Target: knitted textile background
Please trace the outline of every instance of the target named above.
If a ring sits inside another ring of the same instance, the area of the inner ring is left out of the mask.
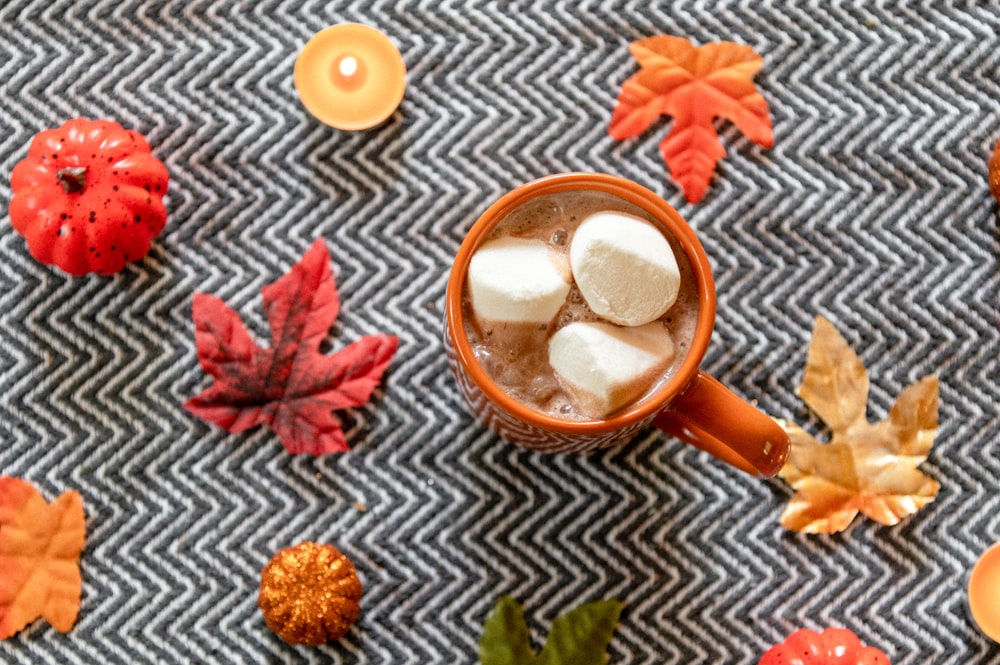
[[[88,534],[82,558],[83,594],[78,624],[63,636],[42,620],[0,645],[0,656],[11,662],[84,663],[475,663],[483,621],[501,594],[523,602],[537,646],[556,615],[585,601],[614,597],[626,604],[609,652],[614,664],[755,664],[766,649],[800,627],[846,626],[890,656],[893,665],[1000,663],[1000,649],[978,634],[967,619],[965,582],[976,558],[1000,537],[1000,378],[1000,240],[984,164],[1000,132],[1000,2],[979,2],[610,2],[307,2],[203,0],[7,0],[0,5],[0,202],[10,203],[9,175],[35,133],[77,116],[109,118],[143,133],[171,174],[167,227],[146,259],[113,277],[70,278],[31,259],[5,213],[0,231],[0,473],[30,480],[48,500],[71,488],[84,496]],[[449,374],[441,340],[444,289],[451,258],[477,214],[510,188],[541,175],[572,170],[602,171],[633,179],[671,201],[699,233],[715,270],[719,297],[716,332],[702,367],[771,415],[796,420],[820,438],[829,435],[796,395],[816,315],[829,318],[861,356],[872,377],[869,417],[881,420],[904,387],[930,373],[941,380],[940,430],[924,471],[943,485],[937,501],[894,528],[859,519],[842,535],[810,537],[784,531],[777,520],[791,492],[781,481],[754,480],[659,432],[598,454],[545,457],[498,441],[467,413]],[[368,333],[396,333],[402,342],[382,387],[367,406],[340,414],[352,448],[348,454],[293,458],[266,428],[234,436],[190,416],[180,405],[210,383],[195,358],[191,305],[194,292],[215,293],[239,312],[262,344],[269,338],[258,289],[284,273],[319,236],[327,242],[344,308],[326,343],[335,350]],[[772,150],[753,145],[728,122],[717,122],[727,152],[702,203],[687,205],[656,150],[670,120],[624,143],[608,138],[608,124],[621,83],[636,70],[628,42],[656,34],[747,43],[765,58],[756,85],[771,106],[776,140]],[[329,129],[305,113],[292,84],[296,54],[315,31],[346,20],[377,26],[400,48],[408,69],[405,100],[388,123],[355,134]],[[286,645],[266,627],[256,604],[260,570],[276,551],[305,539],[333,543],[354,560],[365,589],[360,620],[343,641],[314,649]]]

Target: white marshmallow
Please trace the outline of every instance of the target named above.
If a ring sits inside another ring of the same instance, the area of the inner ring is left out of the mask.
[[[504,237],[483,244],[475,253],[470,262],[468,273],[469,286],[473,310],[479,320],[519,323],[549,323],[562,306],[570,289],[568,278],[564,278],[545,243],[539,240]]]
[[[553,335],[549,343],[549,361],[565,388],[575,399],[580,410],[589,417],[601,418],[642,396],[660,374],[669,366],[675,355],[675,348],[670,334],[660,322],[652,322],[642,326],[622,327],[602,322],[577,322],[565,326]]]
[[[646,324],[661,317],[676,301],[680,283],[680,274],[676,259],[668,241],[654,226],[640,219],[617,212],[601,212],[586,218],[575,232],[570,249],[570,262],[574,278],[589,307],[599,316],[620,325],[635,326]]]

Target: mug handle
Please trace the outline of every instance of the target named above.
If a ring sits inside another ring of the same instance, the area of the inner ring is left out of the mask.
[[[711,376],[699,370],[687,387],[662,411],[652,420],[655,426],[737,468],[758,477],[772,477],[778,473],[786,461],[790,446],[789,437],[782,427],[769,417],[737,396]]]

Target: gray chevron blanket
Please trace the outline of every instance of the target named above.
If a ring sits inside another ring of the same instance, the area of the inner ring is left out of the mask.
[[[997,207],[987,188],[986,159],[1000,135],[1000,5],[996,2],[514,2],[281,2],[277,0],[4,0],[0,9],[0,203],[11,202],[10,174],[36,133],[73,117],[109,118],[143,134],[169,171],[168,223],[146,258],[112,277],[71,277],[33,260],[6,215],[0,228],[0,473],[29,480],[49,500],[72,488],[84,496],[87,538],[80,562],[84,590],[77,624],[65,635],[41,620],[0,644],[0,659],[36,663],[476,663],[483,621],[502,594],[522,602],[537,646],[557,614],[590,600],[615,597],[625,605],[608,653],[613,664],[756,664],[763,652],[798,628],[847,627],[898,665],[1000,663],[1000,649],[979,634],[967,617],[965,584],[971,565],[1000,535],[1000,377],[1000,253]],[[703,368],[771,415],[796,421],[821,439],[829,434],[796,393],[816,315],[830,319],[860,355],[872,378],[869,416],[881,420],[905,386],[930,373],[941,380],[940,429],[923,471],[942,485],[937,501],[893,528],[860,518],[840,535],[808,536],[785,531],[778,519],[792,491],[781,480],[756,481],[661,433],[649,432],[626,446],[589,455],[545,456],[502,443],[467,413],[448,370],[441,339],[444,291],[450,262],[466,230],[488,204],[521,182],[554,172],[600,170],[629,178],[663,195],[698,230],[713,265],[720,298],[715,334]],[[326,240],[343,307],[326,343],[333,350],[370,333],[396,334],[400,347],[372,402],[338,413],[352,450],[319,457],[289,455],[266,427],[235,435],[193,417],[181,405],[210,384],[195,355],[192,297],[214,293],[237,311],[262,345],[269,334],[259,289],[285,273],[318,237]],[[671,123],[666,118],[633,140],[614,141],[607,130],[621,83],[637,71],[628,43],[657,34],[748,44],[765,59],[755,84],[772,109],[774,147],[757,147],[729,122],[716,122],[726,150],[703,201],[689,205],[656,150]],[[297,52],[318,29],[348,20],[378,27],[399,47],[408,69],[404,102],[388,122],[370,131],[338,132],[311,118],[296,96],[292,74]],[[261,570],[277,550],[307,540],[332,543],[354,561],[364,588],[361,616],[344,640],[316,648],[288,646],[267,629],[256,603]]]

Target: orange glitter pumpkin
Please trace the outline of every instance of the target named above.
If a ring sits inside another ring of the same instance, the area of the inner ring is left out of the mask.
[[[268,627],[288,643],[315,646],[342,638],[359,616],[362,587],[351,561],[332,545],[304,542],[278,552],[263,569],[258,601]]]

